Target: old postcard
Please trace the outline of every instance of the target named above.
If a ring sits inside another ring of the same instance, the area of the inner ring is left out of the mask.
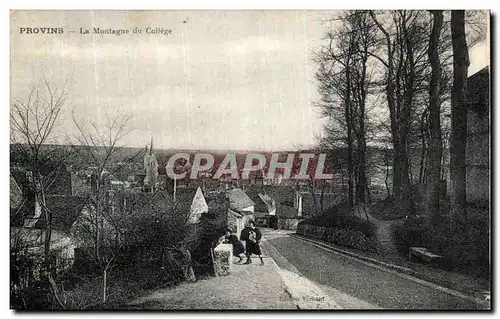
[[[10,16],[10,305],[13,310],[427,310],[490,310],[491,251],[490,196],[490,11],[469,10],[281,10],[265,11],[13,10]]]

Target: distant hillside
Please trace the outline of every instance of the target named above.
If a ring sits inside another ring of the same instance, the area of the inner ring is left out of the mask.
[[[250,150],[246,151],[202,150],[174,149],[154,149],[160,167],[165,167],[169,159],[173,154],[180,153],[186,153],[190,155],[190,162],[193,162],[195,154],[200,153],[211,154],[214,158],[214,168],[217,169],[225,158],[227,154],[235,154],[239,172],[242,173],[247,155],[251,153],[263,154],[266,159],[266,163],[269,163],[273,152],[263,151],[254,151]],[[44,145],[42,152],[51,152],[69,154],[64,163],[77,169],[92,166],[92,159],[88,152],[84,146],[56,145]],[[133,147],[118,147],[110,162],[111,167],[124,162],[131,162],[134,166],[138,168],[142,167],[143,159],[145,152],[145,148]],[[323,152],[327,153],[325,168],[326,173],[331,172],[332,169],[337,169],[345,166],[346,148],[338,148]],[[27,159],[25,153],[27,149],[27,145],[11,144],[10,153],[11,165],[17,165],[24,166]],[[291,151],[275,152],[279,154],[279,162],[285,162],[288,154],[292,153],[296,154],[293,165],[292,174],[298,173],[301,163],[298,154],[303,153],[314,153],[318,154],[318,150],[299,150],[295,152]],[[369,148],[368,153],[376,153],[380,151],[375,148]],[[267,164],[263,168],[264,172],[267,172]],[[258,161],[255,161],[251,164],[256,165]]]

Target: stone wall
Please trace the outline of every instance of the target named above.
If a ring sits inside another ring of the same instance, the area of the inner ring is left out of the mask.
[[[232,244],[219,244],[214,250],[214,267],[216,276],[225,276],[231,274],[232,262],[232,256],[233,258],[232,249]]]
[[[490,181],[490,146],[489,139],[490,135],[489,126],[489,116],[488,112],[477,112],[469,111],[467,118],[468,133],[467,137],[466,154],[466,196],[468,202],[481,203],[489,203]]]

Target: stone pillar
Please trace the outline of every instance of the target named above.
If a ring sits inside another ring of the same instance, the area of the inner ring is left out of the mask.
[[[232,250],[232,244],[219,244],[214,250],[214,268],[216,276],[226,276],[230,274],[232,266],[232,259],[233,255]]]

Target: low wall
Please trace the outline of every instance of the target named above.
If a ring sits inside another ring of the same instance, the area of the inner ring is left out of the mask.
[[[216,276],[225,276],[230,274],[232,266],[232,259],[233,255],[232,250],[232,244],[219,244],[214,250],[214,268]]]
[[[331,228],[322,227],[313,225],[299,224],[296,233],[307,237],[321,240],[330,243],[341,246],[353,248],[363,251],[377,252],[378,246],[374,238],[370,238],[360,231],[356,230]]]

